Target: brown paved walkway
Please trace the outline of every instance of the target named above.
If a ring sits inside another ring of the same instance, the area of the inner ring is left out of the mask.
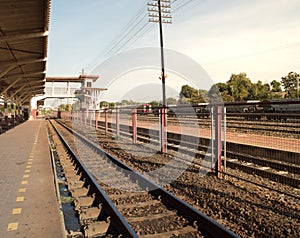
[[[35,121],[28,121],[0,135],[0,238],[19,238],[57,238],[64,237],[63,226],[56,195],[49,150],[46,132],[45,120],[37,120]]]

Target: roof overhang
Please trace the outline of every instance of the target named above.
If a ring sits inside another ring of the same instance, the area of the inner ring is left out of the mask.
[[[50,4],[51,0],[1,0],[0,3],[0,96],[13,100],[28,100],[26,103],[34,96],[42,94],[45,82],[45,76],[47,55],[49,22],[50,10]]]

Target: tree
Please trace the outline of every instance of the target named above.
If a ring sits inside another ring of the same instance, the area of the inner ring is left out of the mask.
[[[100,108],[108,108],[109,107],[109,103],[106,101],[101,101],[100,104]]]
[[[195,95],[197,92],[198,91],[194,88],[188,85],[183,85],[182,87],[179,95],[180,99],[184,98],[191,99],[193,95]]]
[[[121,106],[122,105],[124,106],[129,105],[129,101],[127,100],[122,100],[121,102]]]
[[[110,108],[115,108],[117,104],[114,102],[110,102],[109,105]]]
[[[177,100],[174,98],[170,98],[172,97],[168,98],[167,98],[166,102],[167,100],[167,105],[177,105]]]
[[[183,85],[180,92],[179,96],[180,98],[179,103],[182,104],[190,103],[191,104],[196,104],[200,103],[205,102],[204,96],[208,95],[206,90],[199,90],[192,87],[188,85]]]
[[[220,84],[221,84],[223,83],[220,83],[216,84],[215,84],[212,86],[208,92],[209,101],[212,102],[218,102],[222,101],[222,97],[219,86],[217,85]]]
[[[161,104],[157,101],[154,100],[149,103],[151,106],[153,108],[160,105]]]
[[[274,92],[282,92],[281,83],[275,80],[273,80],[270,84],[272,88],[271,91]]]
[[[214,102],[219,102],[223,101],[228,102],[233,101],[233,97],[230,94],[230,88],[228,84],[224,83],[218,83],[214,85],[213,85],[208,92],[209,101]]]
[[[247,99],[250,100],[257,100],[258,86],[259,85],[255,84],[251,83],[251,85],[249,89],[248,90],[248,95]]]
[[[65,111],[69,111],[70,107],[69,109],[69,104],[60,104],[59,108],[60,110],[60,111],[64,112]]]
[[[256,97],[253,99],[260,100],[270,99],[271,95],[270,85],[266,83],[267,84],[263,84],[262,81],[258,81],[256,85]]]
[[[199,89],[198,91],[198,95],[202,95],[201,96],[202,99],[200,99],[204,101],[202,102],[208,102],[209,101],[208,92],[208,91],[203,89]]]
[[[298,73],[294,72],[290,72],[287,76],[281,78],[281,83],[285,91],[286,93],[287,91],[287,97],[291,98],[295,98],[299,97],[299,84],[300,76]]]
[[[251,87],[251,80],[248,78],[247,77],[246,73],[242,73],[238,74],[232,74],[229,81],[226,83],[229,85],[230,89],[230,95],[232,95],[235,102],[236,101],[242,101],[247,100],[249,95],[249,91],[248,91]]]
[[[267,83],[263,84],[262,81],[258,81],[257,83],[251,83],[251,85],[249,89],[248,90],[249,93],[247,99],[250,100],[264,100],[272,98],[272,95],[270,89],[270,85]]]

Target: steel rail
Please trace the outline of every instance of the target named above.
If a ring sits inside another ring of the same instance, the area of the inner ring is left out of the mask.
[[[112,224],[117,224],[119,225],[114,227],[125,237],[132,237],[137,238],[138,236],[131,227],[120,212],[118,210],[110,199],[101,187],[97,182],[93,175],[90,173],[86,167],[76,155],[76,154],[68,144],[55,126],[50,119],[50,122],[56,132],[71,156],[75,161],[80,171],[89,183],[92,188],[93,192],[95,192],[100,198],[102,205],[103,203],[103,208],[111,217]]]
[[[233,159],[243,160],[247,162],[251,162],[258,165],[264,166],[268,166],[271,168],[276,170],[287,171],[291,173],[300,174],[299,161],[292,158],[285,158],[284,162],[280,156],[280,158],[266,159],[259,158],[258,156],[250,155],[229,151],[227,149],[227,156]],[[176,150],[179,148],[173,145],[180,145],[187,148],[193,148],[197,147],[199,152],[199,150],[208,151],[209,147],[209,142],[205,143],[203,142],[210,139],[204,138],[200,138],[193,136],[183,136],[179,134],[171,132],[168,132],[168,143],[167,147],[170,149]],[[228,163],[229,167],[233,168],[239,168],[245,172],[251,173],[255,173],[260,176],[271,179],[271,180],[296,187],[299,187],[299,179],[264,170],[263,171],[258,168],[254,168],[244,165],[237,163],[231,162]],[[142,141],[151,141],[155,143],[155,139],[158,140],[158,132],[155,134],[153,129],[143,128],[139,127],[137,131],[138,139]],[[191,153],[194,155],[199,156],[204,158],[204,154],[195,151],[191,152],[187,149],[181,147],[181,152],[186,152],[187,154]],[[130,134],[123,131],[122,130],[123,125],[119,125],[121,129],[120,134],[128,137],[132,136]],[[273,155],[276,149],[264,148],[264,150],[269,150]],[[288,153],[293,154],[296,156],[296,152],[283,151],[284,153]],[[236,144],[228,141],[229,147],[230,147]],[[250,148],[260,148],[256,146],[246,145]],[[190,138],[186,140],[183,139],[186,137]],[[99,128],[103,128],[100,125]],[[111,129],[112,133],[113,131],[112,127]],[[149,136],[151,133],[151,139]],[[244,144],[239,146],[245,146]],[[130,126],[125,126],[129,127],[130,130]],[[152,131],[152,133],[148,132]],[[198,145],[194,144],[197,143]]]
[[[97,146],[97,144],[89,140],[77,132],[62,123],[58,121],[64,127],[86,143],[92,148],[97,151],[101,154],[105,154],[110,160],[118,166],[126,170],[131,173],[131,177],[133,181],[138,181],[139,185],[146,189],[153,195],[157,197],[160,197],[162,202],[172,206],[181,214],[188,220],[193,224],[196,222],[199,230],[204,234],[208,236],[217,238],[221,237],[228,238],[239,237],[238,235],[231,231],[203,213],[197,210],[190,205],[186,203],[182,200],[178,198],[160,186],[156,184],[144,176],[133,170],[132,168],[120,161]]]

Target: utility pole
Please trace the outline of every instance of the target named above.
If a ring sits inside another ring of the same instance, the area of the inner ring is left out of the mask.
[[[166,100],[165,81],[165,73],[164,56],[164,52],[163,33],[163,29],[162,24],[165,23],[170,24],[172,23],[171,18],[172,20],[171,13],[171,7],[170,0],[154,0],[148,3],[149,18],[149,22],[159,23],[160,44],[161,52],[161,75],[162,83],[163,101],[163,105],[165,108],[166,104]]]
[[[163,26],[162,28],[163,23],[171,24],[172,23],[171,18],[172,20],[171,13],[171,4],[170,0],[153,0],[150,2],[148,2],[149,20],[149,22],[159,23],[160,44],[161,54],[161,71],[162,87],[163,107],[161,111],[161,118],[160,122],[161,126],[161,153],[165,153],[166,151],[167,146],[166,119],[166,99],[165,78],[165,74],[164,55],[163,32]]]

